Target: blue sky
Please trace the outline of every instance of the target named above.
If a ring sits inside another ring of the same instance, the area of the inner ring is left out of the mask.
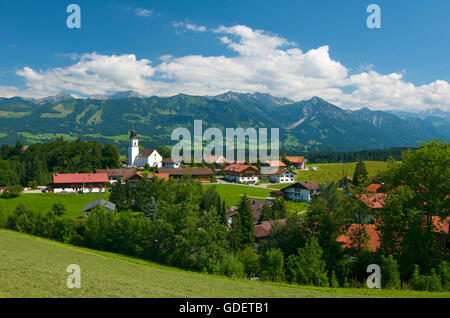
[[[111,93],[115,91],[131,89],[146,95],[172,95],[177,93],[200,94],[215,94],[230,90],[246,92],[261,91],[298,100],[318,95],[343,107],[352,108],[368,107],[382,109],[450,108],[450,19],[450,0],[420,1],[382,1],[378,0],[316,1],[176,1],[172,0],[160,1],[12,1],[0,0],[0,97],[17,95],[40,97],[64,90],[76,96],[84,97],[96,93]],[[68,29],[66,25],[66,6],[76,2],[81,8],[81,29]],[[381,7],[381,29],[369,29],[366,24],[367,16],[366,7],[373,2]]]

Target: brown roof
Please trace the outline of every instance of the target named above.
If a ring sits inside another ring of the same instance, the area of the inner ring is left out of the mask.
[[[95,169],[95,173],[106,173],[110,178],[113,177],[123,177],[124,174],[128,174],[135,173],[136,171],[136,169]]]
[[[136,158],[147,158],[156,150],[154,149],[145,149],[141,151]]]
[[[166,158],[161,162],[166,163],[180,163],[182,160],[181,159],[177,160],[175,160],[171,158]]]
[[[283,226],[286,225],[286,219],[280,219],[278,220],[264,221],[254,227],[254,233],[256,238],[264,238],[270,236],[272,233],[272,229],[274,224],[277,223]]]
[[[230,217],[234,216],[237,212],[235,210],[231,209],[230,209],[226,211],[226,216],[227,218]]]
[[[232,164],[224,169],[225,172],[233,172],[240,173],[250,168],[251,169],[257,171],[258,171],[258,169],[257,167],[244,164]]]
[[[277,196],[283,196],[284,194],[284,192],[280,190],[273,190],[275,191],[271,191],[270,194],[272,197]]]
[[[188,168],[178,169],[164,168],[160,168],[156,171],[161,174],[176,175],[190,175],[194,176],[207,175],[212,175],[213,171],[209,168]]]
[[[380,184],[373,183],[369,185],[364,189],[368,192],[376,193],[381,188],[381,184]]]
[[[274,175],[280,175],[286,172],[290,172],[289,171],[288,169],[279,169],[272,174]]]
[[[307,189],[311,191],[315,190],[319,190],[320,188],[318,183],[313,181],[301,181],[288,186],[282,189],[283,192],[284,190],[292,187],[296,188],[300,186],[301,187]]]
[[[134,172],[136,173],[132,173],[124,174],[123,177],[123,181],[129,180],[130,179],[136,176],[139,178],[143,178],[143,176],[141,172]]]

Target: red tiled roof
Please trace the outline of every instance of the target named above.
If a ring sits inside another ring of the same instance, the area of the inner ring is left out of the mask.
[[[449,233],[450,223],[450,217],[448,217],[445,219],[444,220],[437,216],[433,216],[432,219],[434,225],[437,232],[441,232],[442,231],[447,234]]]
[[[169,174],[165,173],[157,173],[153,174],[149,174],[148,177],[148,178],[152,178],[157,177],[159,179],[166,180],[164,181],[169,181]]]
[[[381,187],[381,185],[379,184],[374,183],[369,185],[364,189],[368,192],[376,193]]]
[[[383,208],[385,204],[385,203],[384,199],[388,196],[384,193],[376,193],[372,194],[361,194],[357,196],[358,198],[371,208],[374,209]]]
[[[286,156],[286,159],[293,164],[300,164],[305,161],[305,158],[301,156]]]
[[[106,173],[75,173],[73,174],[53,174],[53,183],[57,184],[58,183],[89,183],[110,182]]]
[[[278,160],[268,160],[270,161],[266,161],[265,163],[270,166],[281,167],[286,167],[286,166],[282,161]]]
[[[368,244],[368,248],[369,246],[370,250],[375,251],[379,248],[380,244],[380,233],[376,230],[376,226],[373,224],[367,224],[363,225],[357,224],[352,224],[349,228],[347,232],[347,234],[339,236],[336,241],[338,242],[342,242],[345,248],[349,248],[351,243],[350,238],[350,234],[353,230],[358,228],[359,226],[363,226],[365,229],[369,237]]]

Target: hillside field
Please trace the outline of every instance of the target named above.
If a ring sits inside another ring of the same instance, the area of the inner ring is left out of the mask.
[[[0,230],[0,297],[114,297],[155,297],[174,298],[181,297],[254,298],[258,297],[269,298],[299,297],[303,298],[318,297],[450,297],[450,293],[430,293],[426,292],[359,289],[343,288],[323,288],[256,282],[228,278],[179,270],[116,254],[85,249],[10,231]],[[69,264],[78,264],[81,269],[81,289],[67,289],[66,280],[69,274],[65,270]]]
[[[66,215],[69,217],[75,217],[83,215],[82,209],[88,204],[98,199],[102,198],[108,200],[109,196],[109,193],[86,194],[64,194],[42,193],[37,193],[35,194],[20,194],[18,197],[10,199],[0,199],[0,209],[14,210],[17,205],[23,204],[27,207],[37,211],[50,211],[53,205],[53,204],[60,203],[64,205],[67,211]]]
[[[306,181],[304,180],[314,181],[320,183],[326,182],[328,183],[342,179],[345,173],[349,177],[353,177],[354,172],[357,162],[350,163],[336,163],[312,164],[307,164],[307,167],[318,167],[318,171],[298,171],[297,174],[296,181]],[[369,177],[375,176],[380,172],[387,170],[388,166],[388,162],[378,161],[364,161]]]

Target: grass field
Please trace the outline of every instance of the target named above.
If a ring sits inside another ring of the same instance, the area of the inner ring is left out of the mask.
[[[352,177],[356,166],[356,162],[352,163],[337,163],[315,164],[308,164],[307,167],[318,167],[318,171],[298,171],[296,181],[306,181],[304,180],[314,181],[319,183],[337,181],[343,178],[344,172],[348,177]],[[381,171],[387,170],[388,166],[387,162],[377,161],[364,161],[369,177],[377,175]]]
[[[160,297],[169,298],[186,297],[247,298],[324,297],[450,297],[450,293],[432,293],[424,292],[339,288],[323,288],[235,280],[223,277],[183,271],[116,254],[80,248],[10,231],[0,230],[0,297]],[[66,285],[68,274],[65,270],[69,264],[78,264],[81,270],[81,288],[68,289]]]
[[[253,187],[244,185],[232,184],[216,184],[215,186],[217,191],[221,197],[225,202],[227,207],[230,207],[238,203],[241,197],[245,194],[249,197],[255,198],[264,199],[270,195],[271,189],[266,189],[257,187]],[[206,188],[208,188],[215,185],[207,184],[202,185]]]
[[[98,199],[102,198],[107,200],[109,198],[109,194],[105,193],[91,194],[64,194],[42,193],[36,194],[22,194],[15,198],[9,199],[0,199],[0,209],[13,210],[18,205],[22,203],[27,207],[37,211],[49,211],[55,203],[61,203],[65,206],[67,211],[66,215],[69,217],[75,217],[83,215],[82,209],[88,204]]]

